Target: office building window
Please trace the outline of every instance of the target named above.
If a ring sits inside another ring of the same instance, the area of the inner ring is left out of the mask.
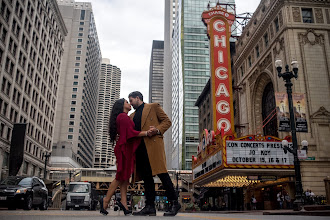
[[[313,12],[311,8],[302,8],[301,11],[302,9],[302,13],[303,23],[314,23],[313,18]]]
[[[73,92],[77,92],[78,88],[73,88]]]
[[[275,29],[276,32],[280,31],[279,30],[279,21],[277,17],[276,18],[274,21]]]
[[[75,112],[75,108],[71,108],[71,111],[74,112]]]
[[[80,20],[85,20],[85,10],[81,10]]]
[[[76,94],[72,94],[72,98],[77,98],[77,95]]]
[[[71,114],[70,113],[70,118],[73,119],[75,118],[75,115]]]
[[[71,104],[74,105],[76,104],[76,101],[71,101]]]
[[[80,77],[78,75],[74,75],[74,79],[78,79]]]
[[[74,121],[69,121],[69,125],[74,125]]]
[[[69,132],[73,132],[73,128],[69,128],[68,130]]]
[[[71,139],[69,140],[73,139],[73,135],[68,135],[68,139]]]
[[[80,43],[83,42],[83,39],[78,39],[76,40]]]
[[[263,37],[264,39],[265,47],[268,47],[269,41],[268,37],[268,33],[266,33]]]
[[[259,46],[256,46],[255,50],[256,52],[256,57],[258,58],[260,55]]]
[[[84,25],[84,22],[80,22],[80,25]]]
[[[23,164],[23,173],[26,174],[27,174],[28,166],[28,162],[24,161]]]

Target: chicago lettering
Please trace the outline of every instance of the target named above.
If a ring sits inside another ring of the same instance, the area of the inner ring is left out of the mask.
[[[227,42],[227,38],[226,23],[222,20],[216,20],[213,24],[214,34],[213,39],[214,43],[213,45],[215,49],[215,54],[218,54],[218,59],[213,61],[217,62],[214,65],[218,67],[215,70],[215,78],[220,82],[216,84],[216,89],[215,93],[216,99],[216,111],[221,115],[217,120],[217,128],[220,132],[222,127],[224,128],[224,132],[227,133],[231,128],[231,118],[230,91],[227,87],[229,78],[227,66],[228,66],[228,59],[225,63],[224,53],[228,56],[227,51],[228,47]]]

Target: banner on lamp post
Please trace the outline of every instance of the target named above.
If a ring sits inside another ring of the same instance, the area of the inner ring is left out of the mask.
[[[284,93],[276,92],[275,95],[276,103],[276,107],[278,122],[278,130],[282,132],[290,132],[290,115],[289,110],[288,97],[286,93]]]
[[[294,93],[292,94],[293,102],[294,113],[295,119],[296,131],[299,132],[308,132],[307,120],[306,113],[306,108],[304,94],[300,93]]]

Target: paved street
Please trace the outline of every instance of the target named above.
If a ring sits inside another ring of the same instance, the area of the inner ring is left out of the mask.
[[[0,220],[37,220],[41,219],[54,220],[52,219],[62,220],[71,219],[69,220],[84,219],[122,219],[120,220],[129,219],[159,219],[164,218],[169,219],[172,217],[163,217],[163,212],[157,212],[157,217],[144,217],[128,216],[124,216],[122,212],[119,213],[111,211],[109,216],[103,216],[97,211],[71,211],[49,210],[45,211],[33,210],[29,211],[19,210],[12,211],[6,210],[0,210]],[[270,216],[266,216],[262,215],[262,212],[248,212],[250,213],[232,214],[226,214],[204,213],[180,213],[174,218],[177,219],[187,220],[202,219],[225,220],[251,220],[255,219],[257,220],[261,219],[268,220],[310,220],[308,219],[318,220],[329,219],[329,217],[303,216],[288,216],[282,215],[278,216],[274,215]]]

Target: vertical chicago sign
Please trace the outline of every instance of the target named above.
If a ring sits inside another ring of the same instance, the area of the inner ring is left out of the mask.
[[[203,12],[202,19],[208,30],[208,36],[210,39],[210,52],[211,74],[211,92],[213,107],[213,113],[214,130],[216,134],[219,134],[222,127],[225,135],[234,135],[234,128],[233,103],[232,96],[232,83],[230,53],[230,45],[229,40],[231,33],[231,27],[236,17],[217,4],[217,6],[208,11]]]

